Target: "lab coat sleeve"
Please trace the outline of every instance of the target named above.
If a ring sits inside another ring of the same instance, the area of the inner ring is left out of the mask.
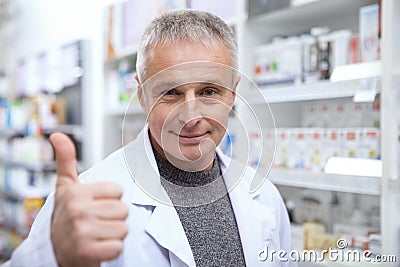
[[[54,252],[50,236],[51,217],[52,215],[54,204],[54,194],[50,194],[37,216],[32,226],[29,234],[26,240],[23,241],[20,246],[15,249],[9,261],[6,266],[15,267],[57,267],[58,265]]]

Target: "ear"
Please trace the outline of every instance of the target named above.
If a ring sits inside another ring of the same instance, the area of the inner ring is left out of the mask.
[[[139,102],[143,111],[146,113],[148,113],[148,111],[145,99],[144,100],[144,95],[142,87],[139,79],[138,74],[135,74],[135,80],[137,81],[138,87],[138,91],[137,91]]]
[[[241,79],[241,77],[239,74],[234,82],[232,90],[232,94],[231,103],[230,101],[229,105],[232,110],[236,97],[236,93],[237,87]]]

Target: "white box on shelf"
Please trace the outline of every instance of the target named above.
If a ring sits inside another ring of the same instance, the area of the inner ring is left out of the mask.
[[[362,62],[379,60],[379,8],[378,4],[374,4],[367,6],[361,7],[359,13],[359,22],[360,52]]]

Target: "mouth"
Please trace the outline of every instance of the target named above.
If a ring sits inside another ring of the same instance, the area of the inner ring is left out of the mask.
[[[198,144],[207,137],[208,132],[204,132],[206,133],[188,133],[178,134],[174,133],[178,138],[180,144],[187,145],[196,145]]]

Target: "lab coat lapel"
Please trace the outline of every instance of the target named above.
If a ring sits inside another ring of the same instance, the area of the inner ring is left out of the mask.
[[[243,178],[236,184],[232,184],[232,181],[237,181],[237,175],[243,172],[243,165],[233,160],[230,161],[229,167],[225,168],[224,177],[228,187],[232,186],[229,195],[235,215],[240,235],[246,263],[247,266],[265,266],[258,258],[259,251],[269,244],[276,228],[276,222],[274,212],[272,209],[260,204],[257,200],[260,196],[260,190],[256,191],[250,195],[250,185],[251,181],[248,181],[250,171],[247,170]],[[226,165],[226,160],[224,161]]]
[[[133,191],[131,203],[138,206],[145,205],[155,207],[148,222],[145,227],[145,231],[154,238],[159,245],[169,250],[170,254],[171,266],[194,266],[194,258],[188,241],[178,215],[174,207],[172,206],[171,201],[161,184],[158,170],[148,135],[147,126],[133,144],[131,147],[127,147],[126,159],[130,170],[135,180],[135,186]],[[130,160],[131,157],[135,160]]]
[[[151,218],[145,229],[145,231],[155,239],[159,245],[169,250],[170,254],[171,266],[194,266],[195,264],[191,249],[181,223],[174,207],[161,204],[154,209]]]
[[[139,205],[157,206],[159,202],[169,204],[169,206],[171,202],[168,196],[161,186],[158,169],[148,136],[147,126],[139,135],[135,141],[124,147],[124,153],[125,161],[132,178],[134,179],[134,186],[131,203]]]

